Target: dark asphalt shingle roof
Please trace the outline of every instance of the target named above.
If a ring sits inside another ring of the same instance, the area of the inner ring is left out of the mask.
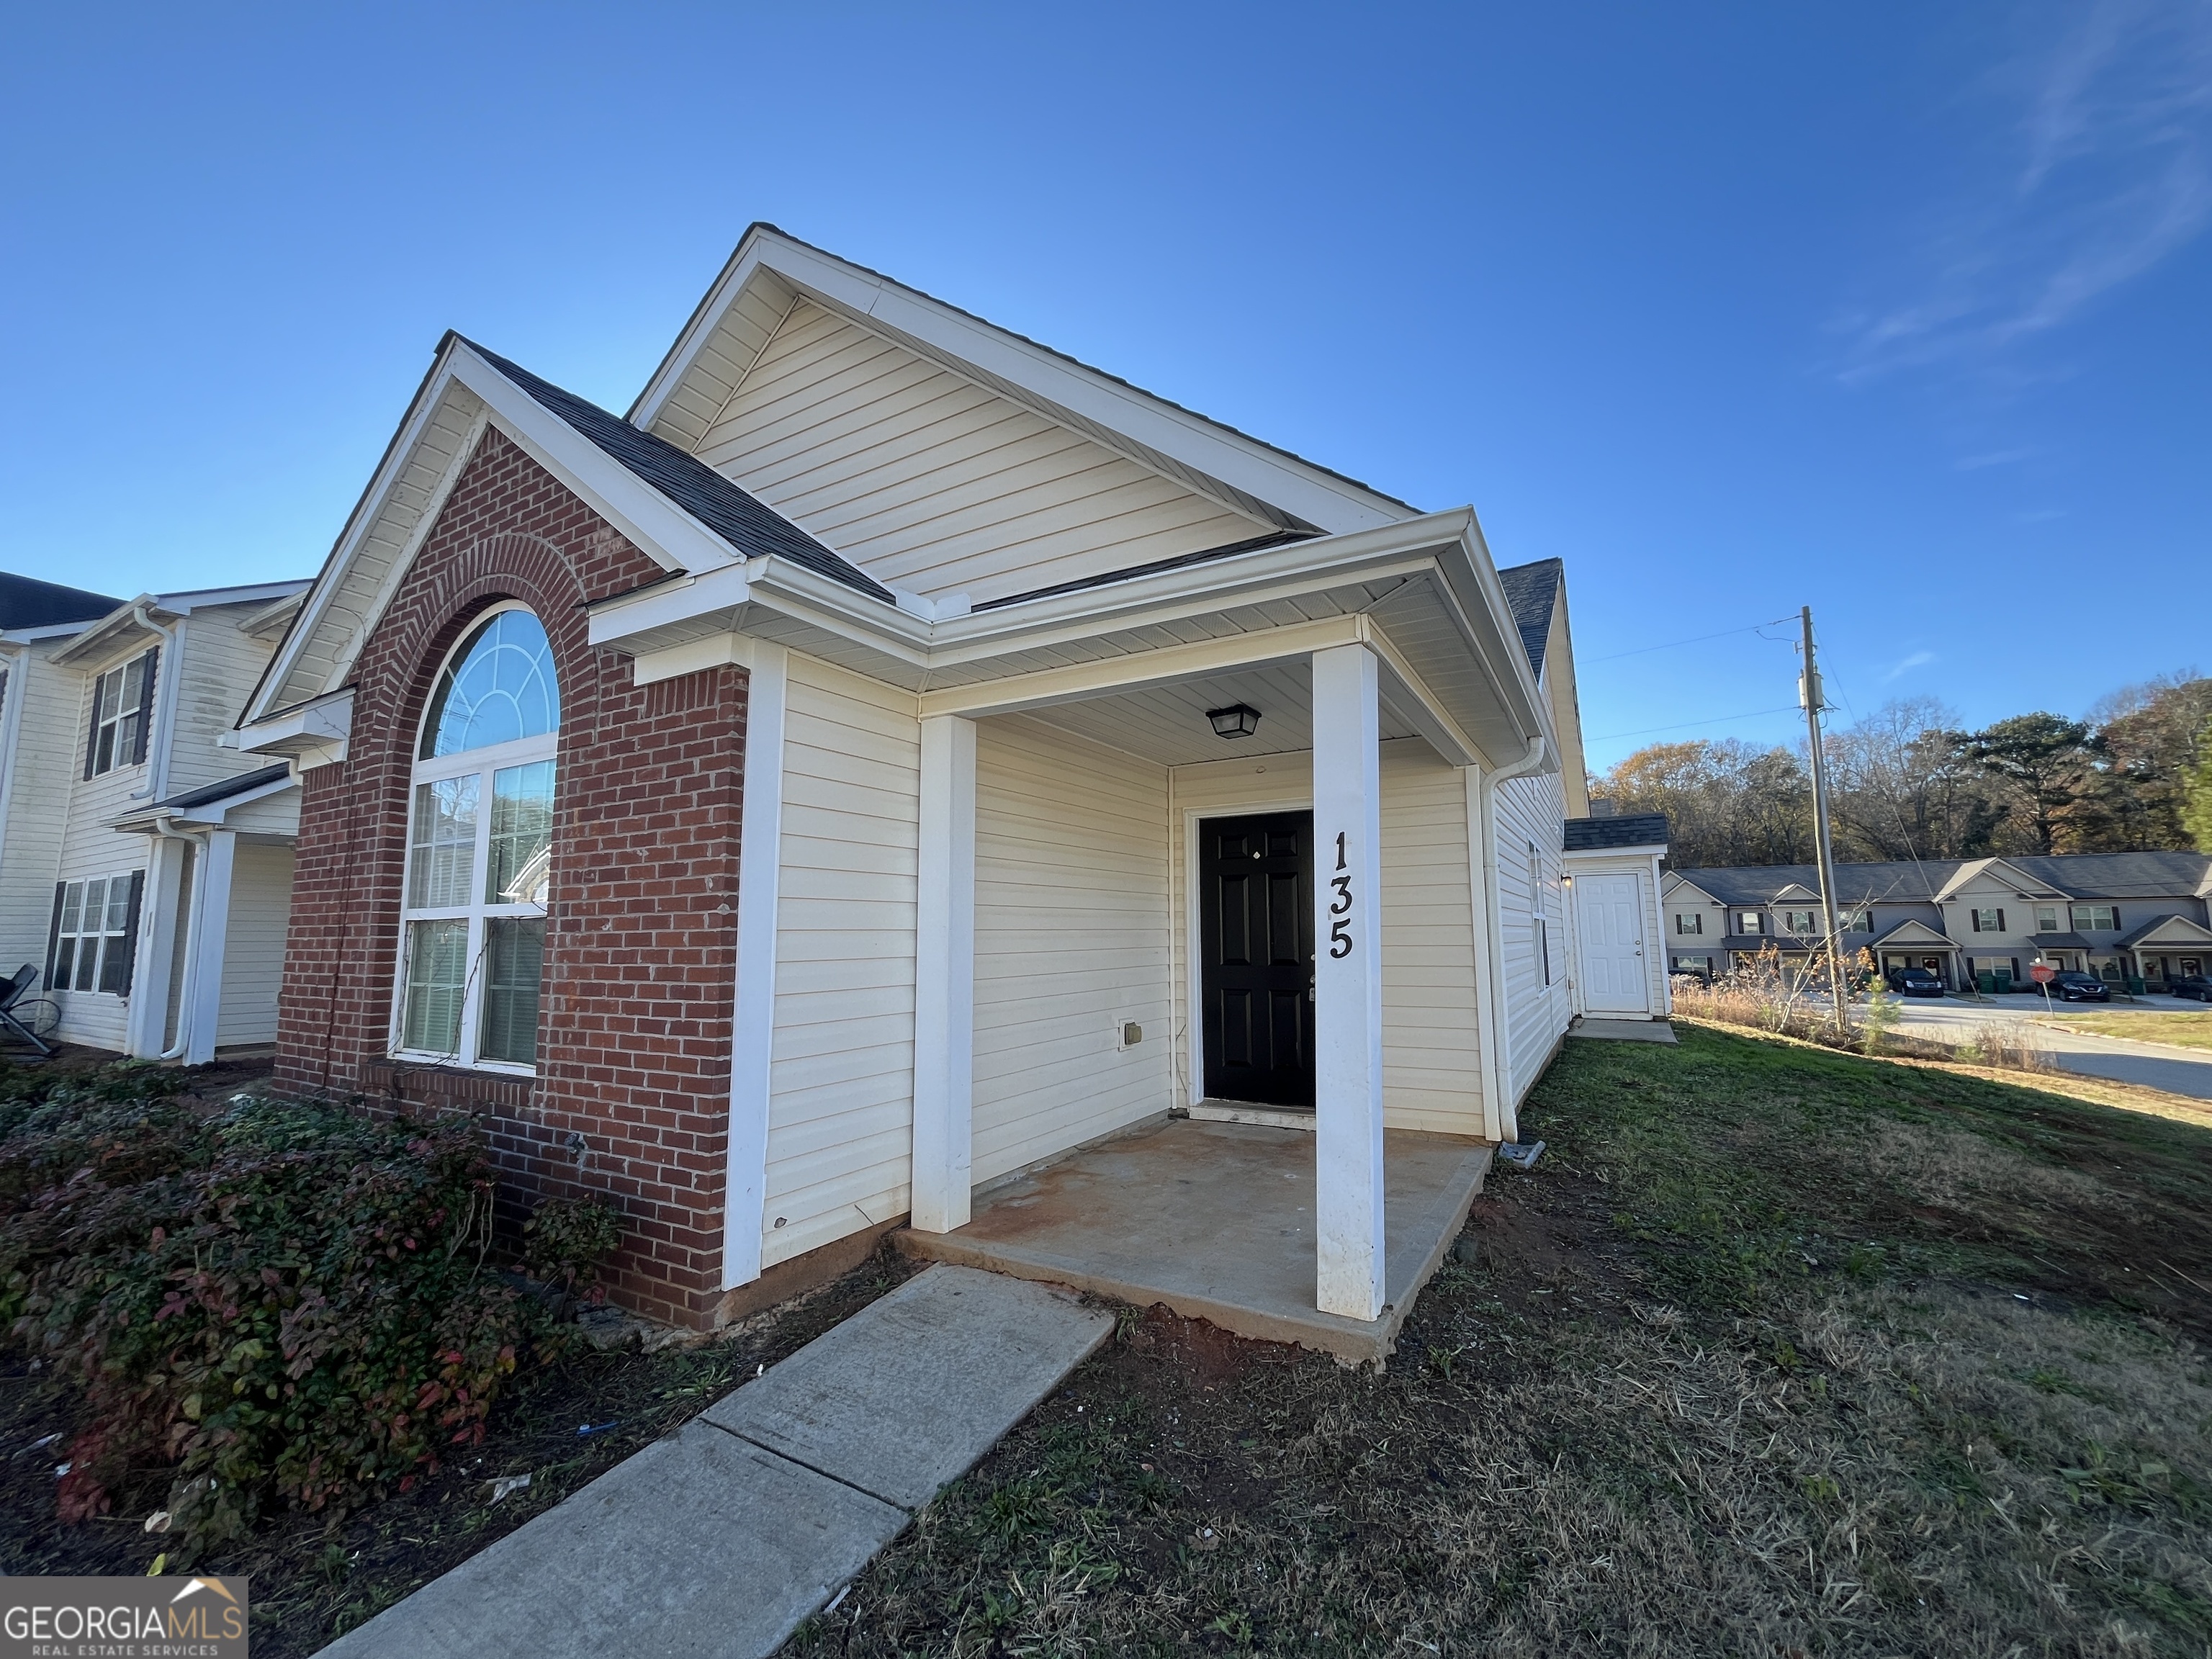
[[[94,621],[121,607],[125,600],[21,575],[0,571],[0,629],[33,628]]]
[[[702,523],[743,555],[780,556],[888,604],[896,602],[891,592],[835,552],[696,458],[605,410],[533,374],[473,342],[457,335],[471,349],[616,461]]]
[[[1663,813],[1569,818],[1565,821],[1565,847],[1567,851],[1590,850],[1667,843],[1668,825]]]
[[[150,810],[180,811],[215,804],[278,781],[289,775],[289,763],[279,763],[274,765],[221,781],[155,803]]]
[[[1534,672],[1540,678],[1553,610],[1563,573],[1563,561],[1554,558],[1498,570],[1498,574]]]
[[[2008,857],[2003,860],[2031,881],[2082,899],[2189,898],[2204,883],[2212,856],[2194,853],[2143,853]],[[1978,860],[1932,860],[1922,861],[1840,863],[1835,866],[1840,902],[1930,902],[1962,868]],[[1794,884],[1818,891],[1818,869],[1808,865],[1681,869],[1674,872],[1724,904],[1755,905],[1768,902],[1779,890]]]

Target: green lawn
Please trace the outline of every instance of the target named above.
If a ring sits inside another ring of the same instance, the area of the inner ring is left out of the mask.
[[[793,1641],[794,1654],[1178,1653],[2206,1654],[2212,1630],[2212,1384],[2196,1345],[2212,1335],[2212,1130],[1933,1067],[1869,1060],[1747,1035],[1684,1028],[1682,1046],[1571,1042],[1524,1113],[1524,1132],[1553,1146],[1534,1175],[1498,1174],[1453,1261],[1425,1292],[1383,1377],[1133,1310],[1118,1336]]]

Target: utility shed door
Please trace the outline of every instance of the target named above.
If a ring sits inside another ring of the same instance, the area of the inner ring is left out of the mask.
[[[1641,879],[1634,874],[1591,874],[1578,877],[1574,884],[1574,904],[1578,921],[1583,1007],[1590,1014],[1649,1013],[1648,982],[1643,953]]]
[[[1200,828],[1200,978],[1204,1093],[1210,1099],[1310,1109],[1315,1100],[1313,1049],[1312,814],[1298,811],[1201,821]]]

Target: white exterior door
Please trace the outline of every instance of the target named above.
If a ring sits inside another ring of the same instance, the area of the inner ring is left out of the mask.
[[[1578,877],[1574,884],[1575,906],[1578,922],[1583,1009],[1589,1014],[1649,1014],[1650,1006],[1641,926],[1643,909],[1640,878],[1633,874],[1594,874]]]

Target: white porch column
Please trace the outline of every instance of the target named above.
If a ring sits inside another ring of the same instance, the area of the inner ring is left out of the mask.
[[[237,832],[217,828],[210,831],[198,877],[202,885],[189,1005],[185,1015],[189,1021],[189,1040],[182,1059],[186,1065],[205,1064],[214,1059],[217,1040]]]
[[[183,924],[182,873],[188,842],[167,836],[150,838],[125,1034],[125,1052],[133,1058],[157,1059],[167,1046],[167,1015],[178,930]]]
[[[726,1291],[757,1279],[762,1270],[767,1149],[775,996],[781,817],[789,652],[781,644],[756,641],[749,669],[742,790],[729,1127],[726,1164],[722,1286]]]
[[[969,1220],[972,1121],[976,728],[973,720],[941,714],[921,721],[911,1225],[921,1231],[949,1232]]]
[[[1363,645],[1349,645],[1316,652],[1311,656],[1312,750],[1316,866],[1317,1308],[1361,1321],[1377,1319],[1384,1305],[1383,1085],[1377,658]]]

